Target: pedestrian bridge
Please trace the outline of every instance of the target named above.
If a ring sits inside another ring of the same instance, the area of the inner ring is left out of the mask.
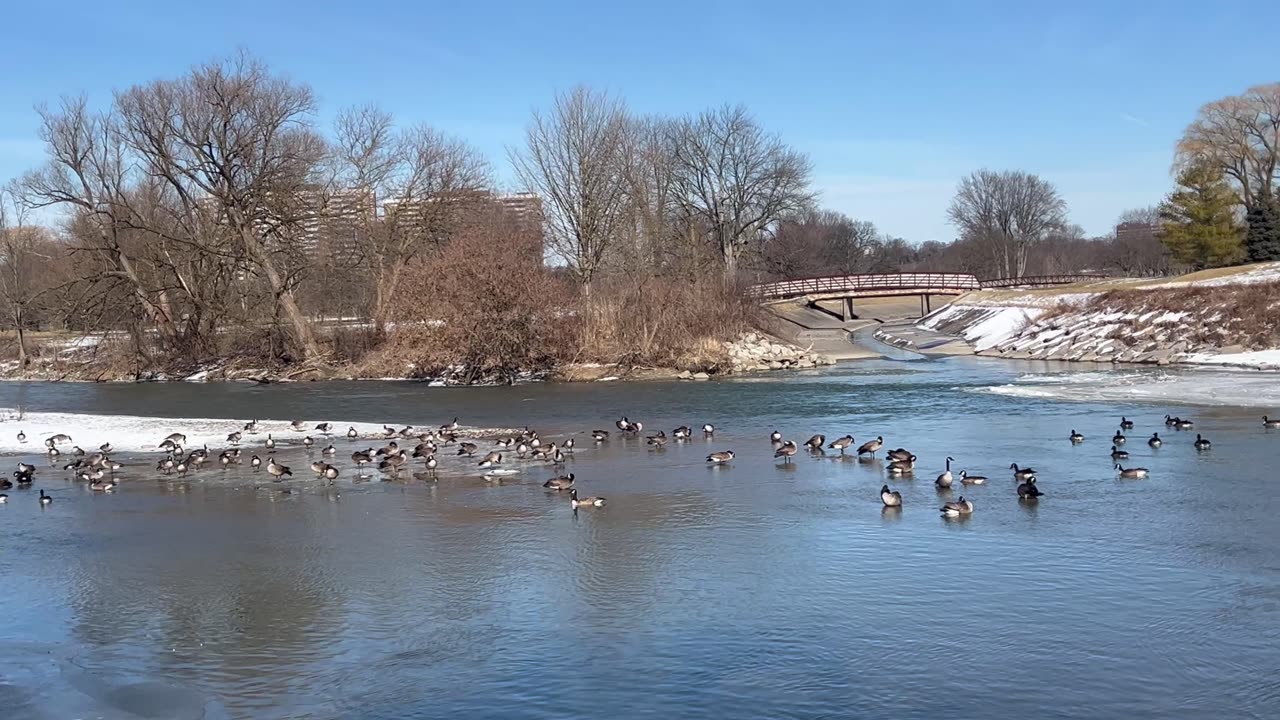
[[[748,294],[764,302],[803,300],[807,305],[836,315],[846,321],[856,318],[852,301],[861,298],[885,298],[919,296],[921,316],[931,312],[931,297],[936,296],[956,296],[969,292],[989,288],[1043,287],[1102,279],[1096,275],[1058,275],[1005,278],[980,281],[973,274],[959,273],[925,273],[858,274],[795,279],[755,285],[748,287]],[[822,307],[822,303],[841,300],[840,313]]]

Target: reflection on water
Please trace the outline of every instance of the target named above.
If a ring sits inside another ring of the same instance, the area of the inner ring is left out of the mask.
[[[306,470],[310,456],[295,445],[277,452],[297,473],[279,484],[242,466],[163,480],[132,462],[117,493],[94,494],[47,469],[37,479],[56,501],[41,512],[31,491],[13,490],[0,515],[0,598],[11,621],[0,627],[0,717],[366,718],[445,717],[1030,717],[1051,714],[1084,717],[1265,717],[1280,697],[1274,649],[1280,637],[1280,565],[1275,562],[1280,495],[1270,469],[1280,432],[1263,430],[1254,409],[1126,405],[1001,396],[980,390],[1015,383],[1019,370],[1000,363],[960,361],[860,364],[827,371],[724,383],[550,386],[457,390],[398,383],[343,383],[255,388],[235,385],[33,385],[0,387],[0,406],[13,406],[17,392],[31,411],[275,419],[297,417],[428,425],[459,416],[472,426],[535,426],[551,439],[576,434],[580,446],[568,464],[584,493],[607,496],[607,507],[572,513],[566,494],[543,490],[550,466],[516,462],[517,475],[488,482],[463,459],[445,457],[437,476],[414,471],[357,482],[345,437],[337,441],[343,475],[330,487]],[[920,456],[914,476],[886,481],[905,498],[902,509],[881,507],[884,460],[801,452],[790,466],[774,460],[767,434],[776,427],[790,439],[879,436]],[[1152,468],[1149,480],[1118,482],[1105,443],[1121,413],[1138,420],[1134,440],[1163,428],[1164,412],[1191,417],[1215,445],[1209,454],[1192,450],[1193,433],[1172,433],[1159,451],[1130,441],[1131,464]],[[592,445],[586,433],[624,414],[655,430],[714,421],[718,435],[651,451],[637,438]],[[988,483],[939,494],[932,483],[948,454]],[[1018,502],[1009,462],[1038,467],[1044,499]],[[945,521],[936,508],[962,494],[976,505],[974,515]],[[739,457],[727,467],[708,467],[706,453],[732,447]],[[1091,438],[1080,447],[1065,441],[1071,426]]]

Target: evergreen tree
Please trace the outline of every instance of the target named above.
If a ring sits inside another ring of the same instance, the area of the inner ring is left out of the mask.
[[[1181,172],[1177,179],[1178,189],[1169,195],[1159,208],[1162,224],[1160,237],[1177,261],[1197,269],[1202,269],[1233,264],[1244,259],[1244,234],[1236,221],[1235,208],[1240,202],[1220,171],[1205,165],[1192,165]]]
[[[1249,260],[1256,262],[1280,260],[1280,201],[1270,195],[1259,200],[1246,216],[1247,231],[1245,244]]]

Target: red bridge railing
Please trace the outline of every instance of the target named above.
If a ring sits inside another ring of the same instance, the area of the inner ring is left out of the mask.
[[[982,289],[993,289],[1017,287],[1031,287],[1070,284],[1106,279],[1107,276],[1098,274],[1062,274],[1058,275],[1026,276],[1018,278],[1000,278],[984,280],[980,282]]]
[[[868,274],[821,277],[782,281],[751,286],[748,291],[751,296],[763,299],[782,299],[816,294],[843,293],[873,295],[877,292],[901,293],[912,291],[965,292],[982,288],[975,275],[958,273],[895,273],[891,274]]]

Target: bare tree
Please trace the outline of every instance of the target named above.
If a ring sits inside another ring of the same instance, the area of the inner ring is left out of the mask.
[[[982,242],[990,249],[999,271],[1006,277],[1022,277],[1026,271],[1029,247],[1066,225],[1066,206],[1053,185],[1032,174],[1020,171],[1001,171],[980,170],[961,180],[948,212],[949,219],[966,236]]]
[[[628,118],[623,138],[622,173],[626,183],[628,216],[626,224],[620,234],[630,242],[616,242],[611,250],[619,270],[629,273],[645,272],[661,269],[663,259],[676,232],[674,192],[674,141],[678,134],[673,131],[673,120],[661,117]]]
[[[191,242],[203,243],[199,229],[210,228],[213,236],[227,245],[203,244],[203,250],[226,253],[265,281],[277,309],[282,313],[293,340],[306,358],[316,358],[320,353],[309,323],[294,298],[296,282],[287,269],[287,255],[300,253],[309,217],[315,214],[316,172],[326,147],[313,127],[314,99],[310,89],[273,75],[257,60],[241,55],[230,60],[198,66],[182,79],[156,82],[116,94],[120,139],[179,207]]]
[[[1234,183],[1246,210],[1251,209],[1261,201],[1274,197],[1280,174],[1280,82],[1251,87],[1242,95],[1225,97],[1202,106],[1195,119],[1186,129],[1177,146],[1177,165],[1180,171],[1197,164],[1212,167],[1220,171]]]
[[[466,144],[423,125],[397,132],[390,115],[370,107],[350,109],[337,117],[335,151],[339,192],[359,192],[382,207],[355,213],[354,239],[358,265],[373,272],[373,320],[376,328],[382,332],[391,316],[391,306],[399,291],[404,266],[427,250],[438,250],[458,228],[459,220],[489,198],[489,168],[479,153]]]
[[[787,278],[798,278],[828,275],[845,275],[886,270],[880,262],[884,241],[876,226],[868,221],[858,221],[836,211],[808,209],[782,218],[762,250],[766,267],[771,275]]]
[[[547,224],[547,240],[553,251],[566,261],[586,294],[590,293],[591,282],[625,221],[627,206],[627,183],[623,173],[623,142],[626,124],[626,112],[623,104],[605,94],[580,86],[565,94],[558,94],[548,116],[535,111],[527,132],[524,150],[508,152],[516,174],[525,187],[543,197]]]
[[[811,168],[808,158],[784,144],[779,138],[764,131],[742,106],[725,106],[682,121],[679,126],[674,158],[674,184],[676,201],[692,221],[691,232],[699,227],[721,254],[726,280],[736,276],[738,258],[750,244],[762,241],[781,217],[810,205],[813,197],[808,188]]]

